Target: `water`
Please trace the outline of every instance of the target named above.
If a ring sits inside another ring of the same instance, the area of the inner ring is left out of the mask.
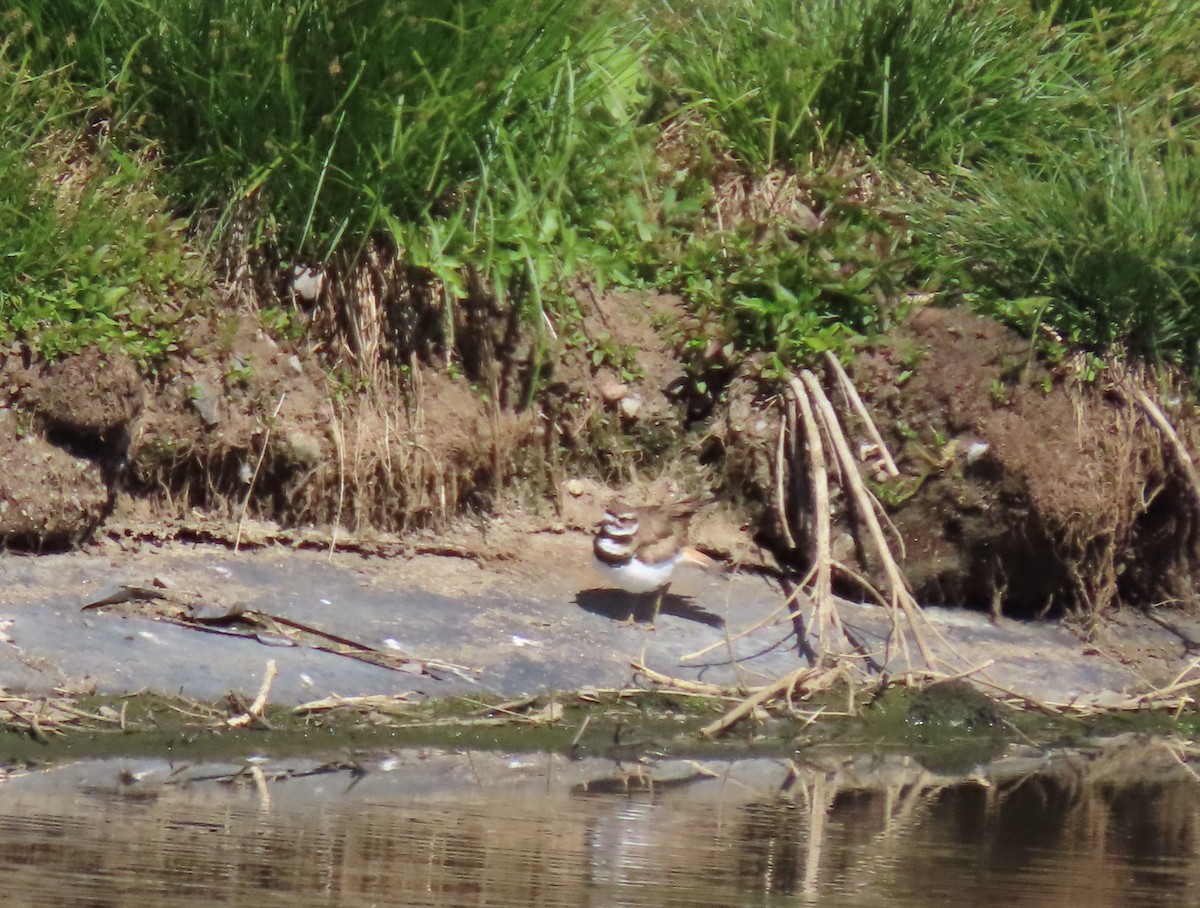
[[[968,778],[939,777],[906,757],[807,754],[803,760],[672,761],[643,766],[557,756],[405,751],[338,767],[298,762],[190,767],[127,760],[87,763],[9,776],[0,786],[0,905],[337,905],[524,906],[873,905],[1078,906],[1194,905],[1200,898],[1200,787],[1180,746],[1130,740],[1100,750],[1014,755]]]

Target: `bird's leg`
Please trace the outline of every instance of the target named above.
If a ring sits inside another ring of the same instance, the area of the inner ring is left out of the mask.
[[[652,613],[649,628],[653,632],[656,628],[656,622],[661,608],[662,602],[671,584],[667,583],[653,592],[654,600]]]
[[[628,593],[631,600],[631,605],[629,614],[626,618],[619,622],[619,626],[624,627],[636,627],[638,607],[642,598],[642,593]]]

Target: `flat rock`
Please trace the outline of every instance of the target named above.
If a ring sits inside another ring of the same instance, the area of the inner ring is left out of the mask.
[[[587,570],[588,538],[581,533],[531,535],[529,546],[546,550],[538,575],[495,571],[455,557],[370,558],[273,548],[237,553],[224,548],[171,544],[112,555],[82,554],[0,558],[0,586],[7,601],[0,611],[10,642],[0,644],[0,686],[40,692],[63,686],[117,694],[148,690],[211,700],[233,690],[253,695],[270,659],[279,666],[271,702],[298,703],[335,695],[404,694],[421,697],[470,692],[508,697],[585,688],[619,688],[643,682],[636,664],[684,680],[753,685],[779,678],[803,665],[780,592],[759,577],[680,572],[654,632],[621,624],[632,604],[624,594],[602,588]],[[954,609],[926,609],[926,632],[949,671],[984,666],[979,679],[1044,701],[1119,696],[1144,690],[1144,665],[1127,665],[1102,655],[1057,624],[990,620],[983,614]],[[456,665],[460,670],[422,673],[419,660],[400,671],[265,635],[257,639],[210,633],[114,607],[80,610],[132,582],[169,584],[171,595],[199,595],[215,613],[238,604],[394,655]],[[905,669],[901,651],[886,646],[891,617],[879,607],[845,603],[841,619],[896,672]],[[1174,651],[1163,650],[1160,669],[1168,674],[1185,666],[1185,647],[1177,639]],[[1146,637],[1145,626],[1118,628],[1123,637]]]

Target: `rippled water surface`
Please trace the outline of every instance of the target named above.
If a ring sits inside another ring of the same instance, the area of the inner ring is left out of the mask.
[[[1128,743],[1098,752],[1017,755],[970,778],[943,778],[901,757],[823,756],[794,761],[757,759],[728,763],[675,760],[642,767],[545,755],[455,754],[408,751],[349,765],[251,763],[247,766],[172,767],[162,763],[111,761],[12,775],[0,784],[0,904],[7,905],[508,905],[904,905],[1103,906],[1197,904],[1200,786],[1177,747]]]

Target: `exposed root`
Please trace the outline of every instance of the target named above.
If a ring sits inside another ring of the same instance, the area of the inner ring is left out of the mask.
[[[824,448],[814,415],[809,395],[803,385],[793,376],[788,383],[794,405],[798,407],[805,436],[812,515],[814,521],[811,596],[813,603],[818,646],[822,655],[832,652],[832,647],[839,644],[844,632],[832,593],[831,519],[827,469]],[[780,463],[779,470],[783,471],[786,467]]]
[[[830,369],[837,378],[840,387],[861,421],[865,430],[875,446],[887,474],[892,477],[899,477],[899,471],[892,456],[875,423],[852,382],[836,356],[830,351],[825,351],[825,360]]]
[[[780,425],[781,442],[777,445],[777,495],[783,524],[792,523],[798,530],[785,538],[801,536],[809,541],[811,569],[800,585],[812,601],[813,633],[817,644],[817,664],[826,664],[854,650],[867,657],[847,632],[840,617],[832,591],[834,564],[831,540],[832,511],[829,484],[831,466],[826,457],[825,439],[833,450],[833,468],[857,521],[866,530],[867,540],[886,581],[886,595],[874,589],[866,579],[855,574],[856,581],[870,589],[871,598],[884,603],[892,615],[892,630],[888,642],[888,653],[895,647],[904,666],[913,667],[909,639],[915,644],[922,666],[934,670],[940,661],[927,640],[925,630],[930,627],[913,596],[891,550],[878,514],[878,504],[865,487],[836,411],[814,374],[806,370],[788,379],[785,408]],[[894,471],[894,461],[841,366],[834,370],[868,430],[884,462]],[[784,476],[803,476],[808,492],[809,515],[787,511]],[[793,443],[786,461],[782,437],[786,429],[793,427]],[[796,609],[791,616],[800,622],[797,632],[803,632],[801,611]]]

